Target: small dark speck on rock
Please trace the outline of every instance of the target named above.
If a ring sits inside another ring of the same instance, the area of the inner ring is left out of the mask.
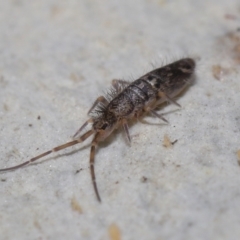
[[[1,182],[6,182],[6,179],[1,179]]]
[[[80,168],[79,170],[76,170],[75,174],[77,174],[84,169]]]
[[[147,182],[148,178],[144,176],[142,176],[141,181],[143,183]]]
[[[28,124],[29,127],[32,127],[32,124]]]
[[[41,116],[38,116],[37,119],[40,120],[41,118]]]

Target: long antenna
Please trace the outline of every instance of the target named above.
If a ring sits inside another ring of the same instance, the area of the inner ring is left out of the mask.
[[[51,150],[50,150],[35,157],[27,161],[15,166],[3,169],[0,169],[0,172],[6,171],[15,170],[31,163],[36,161],[41,158],[54,152],[56,152],[69,147],[75,145],[84,141],[85,140],[95,132],[93,130],[89,130],[89,131],[82,135],[80,138],[70,142],[64,144],[56,147]]]
[[[90,156],[90,167],[91,177],[95,193],[98,201],[101,202],[101,200],[98,190],[96,180],[94,167],[95,159],[95,151],[97,143],[96,138],[97,140],[98,135],[97,133],[93,140],[91,145]]]

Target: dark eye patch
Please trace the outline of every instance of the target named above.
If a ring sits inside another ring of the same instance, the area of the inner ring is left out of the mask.
[[[188,64],[185,64],[183,67],[188,70],[192,69],[192,66]]]

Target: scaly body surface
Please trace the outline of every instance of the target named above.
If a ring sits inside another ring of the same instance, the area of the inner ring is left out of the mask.
[[[21,164],[8,168],[0,169],[0,172],[18,169],[39,159],[49,154],[66,148],[82,142],[92,135],[94,135],[91,145],[90,158],[90,168],[93,185],[98,201],[101,201],[97,187],[94,168],[95,154],[96,147],[100,141],[104,141],[114,130],[120,126],[122,126],[127,136],[128,141],[131,141],[128,128],[128,121],[142,116],[146,113],[150,113],[166,122],[168,121],[154,110],[154,109],[162,103],[168,101],[179,106],[180,106],[173,98],[181,92],[189,83],[193,77],[195,68],[195,61],[190,58],[184,58],[172,63],[152,71],[139,78],[131,83],[121,80],[112,80],[112,88],[106,97],[102,96],[98,97],[89,111],[90,117],[74,135],[75,140],[56,147]],[[78,137],[79,133],[89,124],[92,124],[92,128],[80,137]]]

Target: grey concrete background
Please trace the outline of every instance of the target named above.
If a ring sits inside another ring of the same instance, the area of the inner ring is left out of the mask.
[[[86,114],[94,99],[110,86],[111,78],[122,78],[132,80],[152,69],[151,62],[157,67],[185,56],[193,57],[197,60],[196,82],[178,100],[183,109],[177,111],[175,106],[169,105],[161,110],[169,121],[169,125],[162,124],[158,119],[145,118],[154,125],[137,123],[131,126],[132,144],[130,148],[121,130],[99,147],[96,157],[96,173],[99,190],[103,201],[99,205],[94,195],[89,172],[89,140],[85,143],[52,155],[35,164],[16,171],[0,174],[0,239],[108,239],[112,240],[153,239],[160,240],[199,239],[238,239],[240,235],[240,168],[237,161],[240,156],[240,108],[240,71],[240,3],[236,0],[189,1],[140,0],[136,1],[84,0],[56,1],[52,0],[34,1],[13,0],[0,2],[0,168],[7,167],[17,164],[67,141],[87,118]],[[179,140],[171,147],[164,147],[164,136],[172,141]]]

